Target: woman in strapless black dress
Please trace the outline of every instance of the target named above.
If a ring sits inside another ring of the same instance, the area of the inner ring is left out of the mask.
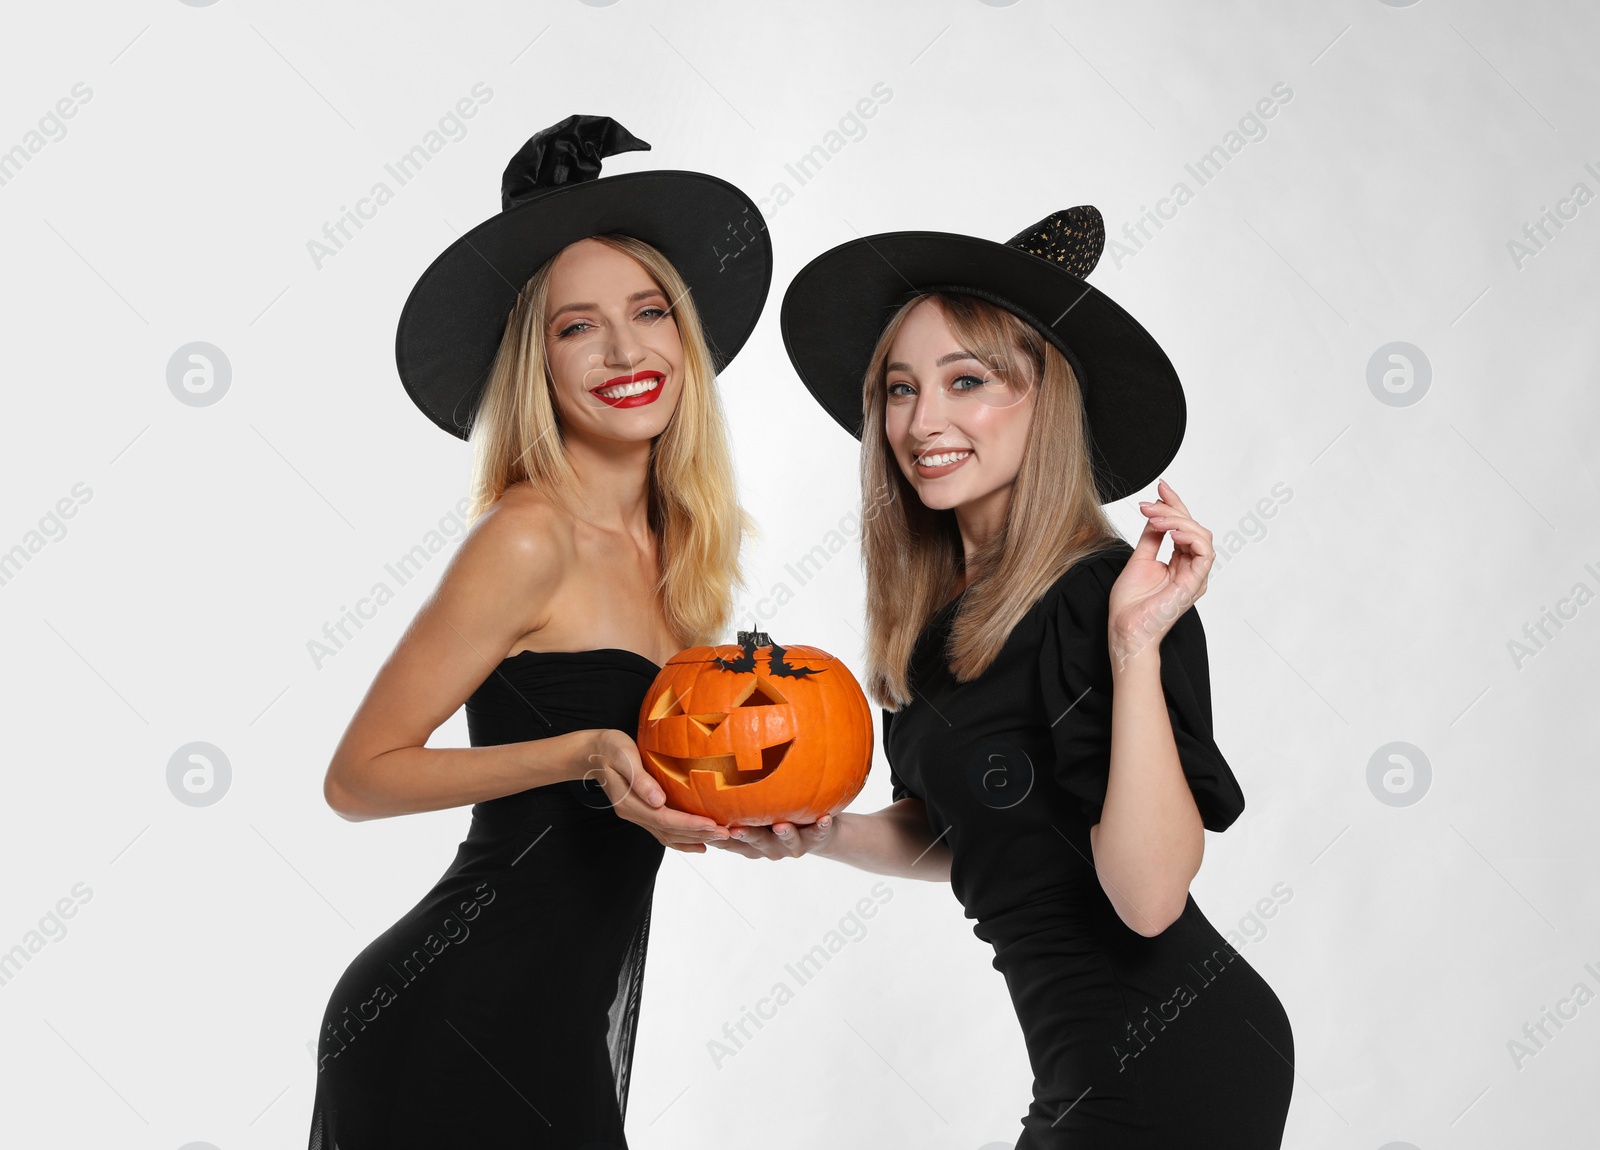
[[[894,805],[874,814],[847,812],[807,827],[737,828],[721,848],[768,858],[817,853],[882,873],[949,881],[1008,984],[1034,1073],[1033,1096],[1017,1148],[1270,1150],[1280,1145],[1293,1083],[1292,1029],[1279,998],[1204,916],[1187,890],[1203,856],[1204,829],[1225,830],[1245,807],[1240,787],[1213,737],[1207,649],[1195,602],[1213,559],[1210,535],[1163,480],[1137,547],[1120,539],[1101,507],[1154,481],[1176,453],[1185,424],[1182,392],[1168,359],[1138,323],[1084,281],[1104,246],[1101,215],[1088,206],[1054,214],[1007,243],[925,231],[871,236],[831,250],[799,272],[782,305],[785,345],[813,396],[862,443],[870,693],[881,699]],[[1171,562],[1156,560],[1170,532]]]
[[[415,906],[353,959],[331,994],[321,1024],[311,1150],[387,1150],[522,1147],[621,1150],[656,871],[667,847],[698,853],[728,829],[665,806],[661,788],[642,770],[633,738],[643,700],[662,662],[686,646],[715,642],[730,616],[741,541],[751,524],[733,496],[731,458],[713,379],[754,328],[770,279],[770,246],[751,200],[728,183],[696,172],[642,172],[599,179],[600,158],[648,146],[605,117],[574,116],[534,136],[505,170],[503,211],[444,252],[415,287],[400,323],[396,354],[406,390],[428,417],[474,444],[474,522],[439,584],[375,679],[332,759],[324,786],[329,804],[352,821],[472,804],[470,829],[445,873]],[[428,736],[464,702],[472,748],[428,748]],[[736,249],[729,245],[728,221],[745,221]]]
[[[349,966],[329,998],[319,1039],[317,1088],[311,1146],[323,1150],[369,1147],[623,1146],[622,1125],[646,953],[652,890],[664,845],[640,826],[616,816],[604,791],[587,780],[543,785],[474,804],[469,831],[444,875],[413,909],[364,949]],[[628,650],[524,651],[502,661],[465,702],[472,747],[507,745],[600,729],[631,730],[657,667],[649,658]]]

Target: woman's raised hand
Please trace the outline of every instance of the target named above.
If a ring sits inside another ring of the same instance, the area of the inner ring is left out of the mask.
[[[822,852],[830,843],[835,832],[836,822],[834,816],[824,815],[813,824],[798,824],[782,821],[775,822],[770,826],[730,826],[730,838],[713,842],[715,846],[753,858],[781,859]]]
[[[704,816],[692,814],[667,806],[661,785],[644,769],[635,740],[624,731],[613,729],[598,729],[584,733],[587,737],[580,758],[581,779],[595,778],[600,782],[617,815],[646,829],[664,845],[688,853],[704,853],[706,841],[721,844],[728,837],[729,829]]]
[[[1114,665],[1120,666],[1146,649],[1157,646],[1176,620],[1203,594],[1214,557],[1211,532],[1196,522],[1171,486],[1161,479],[1158,483],[1160,500],[1138,504],[1148,521],[1134,550],[1110,591],[1108,640]],[[1167,563],[1156,560],[1162,540],[1170,531],[1175,544]]]

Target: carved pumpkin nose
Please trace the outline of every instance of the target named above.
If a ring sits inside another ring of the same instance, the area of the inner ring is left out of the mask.
[[[704,714],[688,716],[690,719],[706,733],[709,734],[717,729],[728,717],[727,713],[717,713],[715,714]]]

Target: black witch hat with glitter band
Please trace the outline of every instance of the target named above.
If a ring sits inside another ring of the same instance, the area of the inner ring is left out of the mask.
[[[907,300],[928,292],[960,293],[987,300],[1027,321],[1064,355],[1080,381],[1100,502],[1120,500],[1152,483],[1176,455],[1185,430],[1186,408],[1182,386],[1169,359],[1142,325],[1085,279],[1099,261],[1105,242],[1104,222],[1098,209],[1086,205],[1055,212],[1005,243],[960,234],[914,231],[877,234],[849,241],[818,256],[794,277],[780,308],[785,348],[810,393],[835,420],[859,440],[863,429],[864,374],[883,327]]]
[[[402,310],[396,337],[396,362],[406,393],[437,426],[466,439],[511,310],[530,276],[568,245],[597,234],[621,234],[645,241],[663,253],[687,283],[717,372],[721,372],[743,346],[761,313],[770,284],[773,259],[769,235],[759,209],[743,191],[717,177],[694,171],[659,170],[600,177],[601,160],[612,155],[651,147],[609,117],[573,115],[531,137],[510,161],[502,176],[502,210],[452,243],[419,278]]]

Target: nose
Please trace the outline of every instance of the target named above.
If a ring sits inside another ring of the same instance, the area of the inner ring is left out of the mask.
[[[948,419],[944,411],[944,399],[943,388],[923,388],[917,395],[912,413],[909,429],[913,443],[931,442],[948,424]]]
[[[644,356],[644,349],[633,326],[625,321],[607,324],[602,347],[602,353],[593,357],[597,365],[610,369],[619,368],[631,371]]]

